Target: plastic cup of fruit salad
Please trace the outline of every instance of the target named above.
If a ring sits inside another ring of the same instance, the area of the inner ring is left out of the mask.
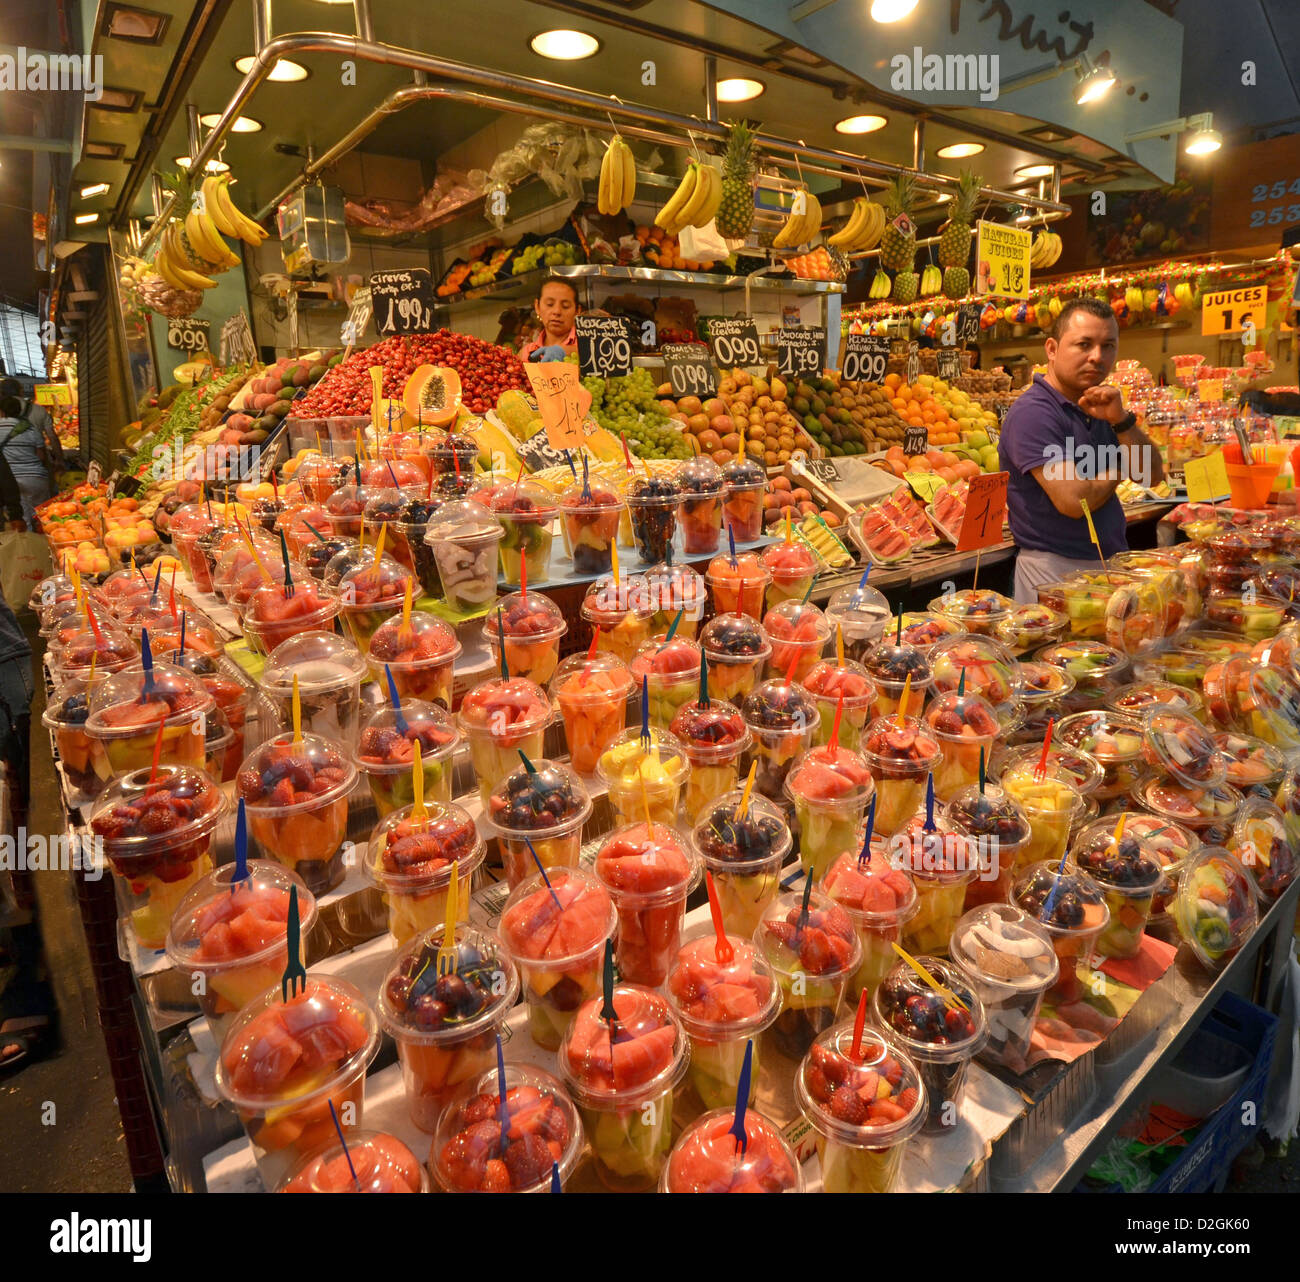
[[[469,1080],[447,1101],[439,1119],[428,1163],[441,1189],[454,1193],[550,1193],[553,1163],[558,1168],[562,1188],[577,1166],[584,1149],[582,1125],[575,1107],[560,1083],[551,1074],[530,1065],[508,1063],[504,1064],[506,1125],[504,1143],[501,1133],[501,1099],[496,1067]]]
[[[335,531],[346,536],[356,537],[361,528],[363,516],[369,501],[382,492],[383,486],[347,483],[332,491],[325,501]]]
[[[803,1191],[803,1175],[796,1154],[776,1123],[759,1113],[749,1110],[745,1117],[746,1145],[742,1151],[735,1137],[735,1102],[729,1107],[719,1107],[693,1120],[678,1138],[661,1173],[658,1189],[661,1193],[707,1194],[712,1193],[798,1193]]]
[[[405,533],[398,528],[403,511],[416,491],[414,488],[404,491],[395,487],[385,486],[374,494],[368,501],[364,510],[364,527],[372,543],[378,537],[381,527],[385,530],[385,551],[414,575],[416,571],[414,559]]]
[[[617,922],[616,911],[607,891],[593,875],[578,868],[557,868],[547,873],[549,889],[539,872],[513,889],[502,912],[500,934],[519,971],[529,1011],[529,1029],[534,1042],[545,1050],[557,1050],[581,1003],[598,995],[601,989],[604,945],[613,936]]]
[[[902,831],[891,837],[889,845],[891,858],[910,875],[918,895],[917,911],[904,925],[904,947],[914,953],[946,954],[953,925],[963,912],[968,888],[980,871],[978,848],[953,828],[926,828],[924,814],[918,814],[911,819]]]
[[[377,825],[369,843],[364,867],[367,876],[382,892],[387,911],[388,929],[397,945],[403,945],[416,936],[444,925],[447,895],[453,864],[457,867],[458,883],[462,890],[458,903],[458,920],[469,922],[469,895],[475,874],[485,858],[485,846],[470,815],[458,805],[428,804],[425,817],[417,820],[410,805],[392,812]]]
[[[683,464],[678,473],[679,493],[679,523],[681,528],[683,553],[691,557],[712,554],[718,550],[724,495],[724,483],[721,471],[712,460],[698,456]]]
[[[694,828],[714,799],[734,790],[737,786],[739,758],[751,741],[751,735],[737,707],[727,701],[711,697],[707,705],[693,701],[679,708],[669,729],[682,743],[690,769],[682,805],[684,824]]]
[[[1240,791],[1226,783],[1212,789],[1191,788],[1173,780],[1156,775],[1148,775],[1138,780],[1130,793],[1137,805],[1153,813],[1182,824],[1196,832],[1206,844],[1222,844],[1244,800]]]
[[[648,691],[650,721],[652,725],[667,729],[681,706],[693,700],[698,691],[701,655],[700,647],[693,641],[675,636],[670,642],[661,637],[647,641],[640,646],[630,665],[632,678],[637,689],[644,683]]]
[[[446,502],[429,518],[424,537],[424,545],[431,549],[443,598],[454,608],[471,613],[491,603],[496,596],[498,549],[504,532],[501,524],[478,503],[463,500]],[[515,578],[518,583],[518,551],[514,558]],[[549,531],[546,531],[547,557],[549,562]],[[532,582],[532,563],[529,563],[529,577]]]
[[[717,799],[704,813],[692,832],[692,844],[712,877],[727,931],[753,936],[767,908],[779,893],[780,871],[793,843],[784,811],[766,798],[752,794],[743,815],[739,812],[743,792],[738,789]]]
[[[501,660],[501,635],[504,634],[507,669],[512,677],[522,677],[545,686],[555,673],[559,661],[560,641],[568,626],[555,601],[539,592],[508,594],[499,600],[489,613],[483,625],[483,635],[492,656],[494,670],[499,671]]]
[[[878,590],[868,585],[842,587],[833,593],[825,609],[825,613],[834,633],[837,626],[842,629],[846,658],[861,662],[883,634],[892,616],[892,610],[886,598]]]
[[[466,694],[457,715],[461,732],[468,741],[481,799],[485,808],[495,787],[519,766],[521,750],[531,761],[542,758],[545,729],[552,716],[551,705],[544,690],[536,684],[523,678],[494,678],[478,685]]]
[[[934,773],[935,796],[945,803],[963,789],[979,783],[981,751],[987,768],[993,745],[999,734],[999,727],[993,706],[978,693],[959,694],[954,691],[943,693],[934,698],[925,709],[922,720],[940,746],[941,756]]]
[[[968,980],[982,1004],[988,1028],[988,1040],[979,1055],[980,1060],[1023,1072],[1035,1022],[1047,991],[1057,980],[1060,966],[1047,933],[1025,913],[1008,903],[983,904],[968,911],[955,926],[950,947],[951,958]]]
[[[933,989],[905,963],[900,961],[886,976],[872,998],[874,1022],[894,1039],[916,1066],[925,1088],[926,1108],[921,1130],[926,1134],[947,1135],[956,1127],[969,1064],[988,1039],[988,1027],[983,1005],[963,971],[953,963],[922,954],[915,960],[956,998],[955,1005]]]
[[[843,706],[839,735],[839,744],[852,750],[859,750],[864,726],[871,720],[878,692],[874,682],[861,664],[848,659],[842,664],[830,659],[817,662],[801,679],[801,684],[814,697],[821,719],[814,735],[814,744],[819,746],[829,743],[837,708],[842,700]]]
[[[1272,796],[1281,780],[1285,769],[1285,760],[1280,750],[1260,739],[1228,730],[1215,732],[1212,737],[1217,749],[1225,759],[1227,781],[1244,792]]]
[[[650,564],[664,561],[673,542],[677,524],[680,490],[675,478],[662,476],[638,477],[629,482],[625,500],[636,550],[643,561]]]
[[[705,574],[705,579],[713,599],[715,614],[743,612],[756,620],[762,619],[764,594],[771,580],[771,573],[760,564],[758,553],[752,552],[738,553],[734,559],[726,552],[722,552],[711,561]]]
[[[1064,670],[1036,660],[1021,660],[1020,667],[1022,685],[1015,702],[1016,721],[1013,727],[1006,729],[1003,741],[1010,745],[1041,744],[1048,722],[1060,719],[1064,714],[1062,705],[1065,698],[1075,688],[1074,678]]]
[[[92,764],[114,776],[150,766],[161,725],[163,729],[159,762],[202,769],[206,762],[205,747],[206,718],[215,711],[215,702],[199,680],[184,669],[158,662],[148,678],[142,667],[127,669],[95,682],[85,734],[101,748],[92,754]]]
[[[1285,817],[1280,808],[1271,801],[1253,796],[1245,802],[1228,838],[1227,848],[1251,874],[1261,900],[1271,901],[1282,895],[1295,879],[1297,859],[1287,835]]]
[[[584,783],[568,765],[539,759],[532,762],[531,771],[521,764],[494,788],[484,814],[496,834],[508,883],[512,889],[535,874],[538,861],[546,869],[578,866],[583,828],[594,807]]]
[[[369,671],[376,681],[383,681],[385,667],[391,672],[399,697],[426,700],[447,709],[451,707],[454,662],[463,649],[455,633],[446,623],[432,615],[413,611],[408,626],[404,626],[400,615],[392,617],[379,626],[371,638],[368,655]]]
[[[939,743],[916,717],[905,717],[900,728],[897,716],[873,720],[864,731],[861,750],[876,781],[877,806],[874,831],[883,836],[891,836],[900,831],[924,803],[927,777],[938,764],[941,753]]]
[[[1009,769],[1004,769],[1000,778],[1001,787],[1021,807],[1029,822],[1030,840],[1015,853],[1014,865],[1017,872],[1031,864],[1043,861],[1058,861],[1065,852],[1072,828],[1082,809],[1082,798],[1069,773],[1050,762],[1041,781],[1035,777],[1036,762],[1024,759]]]
[[[102,749],[86,732],[85,727],[89,714],[89,692],[86,679],[72,678],[60,684],[42,712],[42,724],[52,733],[57,753],[65,776],[75,791],[73,801],[80,797],[79,805],[91,800],[101,792],[109,776],[107,762],[98,770],[92,758],[96,752],[102,754]]]
[[[552,523],[559,509],[554,497],[543,487],[532,482],[519,482],[501,487],[493,493],[490,505],[503,530],[499,551],[502,572],[507,585],[518,586],[521,581],[521,563],[525,563],[528,583],[540,585],[548,580],[552,543]]]
[[[863,953],[861,964],[849,981],[850,1003],[857,1001],[863,992],[872,993],[897,960],[893,945],[901,940],[902,929],[918,910],[920,902],[914,883],[908,873],[890,863],[886,839],[873,839],[869,856],[863,860],[855,850],[846,850],[835,858],[821,880],[820,890],[848,913]]]
[[[1137,719],[1097,709],[1092,711],[1073,713],[1056,724],[1052,737],[1060,743],[1087,753],[1102,765],[1104,772],[1102,780],[1093,793],[1100,802],[1109,801],[1128,792],[1142,772],[1143,752],[1143,726]]]
[[[1108,694],[1105,707],[1128,716],[1140,717],[1153,708],[1162,707],[1187,713],[1199,719],[1205,707],[1204,700],[1200,694],[1183,686],[1168,682],[1151,680],[1132,682],[1116,688]]]
[[[837,903],[815,890],[809,896],[808,915],[803,919],[803,892],[781,893],[767,906],[754,936],[754,943],[775,974],[781,994],[781,1012],[765,1034],[775,1049],[793,1061],[803,1056],[818,1035],[837,1021],[849,982],[862,963],[861,948],[850,917]]]
[[[138,647],[124,630],[104,621],[99,624],[101,641],[88,624],[69,637],[61,646],[51,647],[51,668],[55,681],[63,681],[75,677],[86,678],[94,661],[96,675],[107,675],[120,671],[139,659]]]
[[[1204,846],[1185,863],[1170,912],[1179,934],[1202,965],[1212,973],[1224,969],[1258,925],[1259,911],[1255,887],[1249,873],[1236,858],[1221,846]]]
[[[907,645],[897,645],[889,640],[881,640],[863,657],[863,665],[876,687],[877,693],[873,711],[878,718],[897,713],[905,689],[910,690],[909,697],[910,706],[915,710],[919,709],[933,680],[929,664],[920,649]],[[907,681],[909,675],[911,679],[909,688]]]
[[[250,650],[266,656],[284,641],[304,631],[331,631],[342,607],[335,593],[318,585],[309,578],[302,576],[302,582],[296,579],[290,593],[282,583],[272,582],[264,583],[253,592],[244,615],[243,628]]]
[[[600,757],[625,727],[629,697],[634,687],[634,681],[625,664],[615,655],[598,653],[590,657],[585,654],[575,654],[563,661],[551,681],[550,693],[563,718],[572,767],[581,775],[593,775]]]
[[[211,835],[227,808],[217,783],[202,770],[186,766],[162,765],[153,783],[149,767],[123,775],[104,793],[91,817],[91,832],[103,842],[103,853],[116,875],[130,925],[141,949],[164,949],[171,916],[187,891],[212,868],[209,851]]]
[[[344,878],[343,845],[347,833],[348,799],[358,774],[342,744],[304,733],[301,743],[294,743],[292,731],[273,737],[246,758],[237,775],[237,792],[245,801],[250,834],[264,855],[295,871],[315,894],[320,895],[337,885]]]
[[[361,653],[346,639],[329,632],[305,632],[282,643],[267,660],[259,684],[272,703],[282,726],[291,726],[293,683],[297,676],[303,730],[318,736],[349,744],[356,743],[360,704],[360,684],[368,668]]]
[[[580,609],[581,616],[597,634],[596,650],[614,654],[630,665],[639,648],[650,636],[650,622],[653,612],[643,580],[636,577],[618,580],[606,577],[594,581],[588,588]]]
[[[571,552],[574,572],[580,575],[609,574],[611,567],[611,549],[617,537],[623,504],[616,493],[591,485],[585,490],[580,484],[569,488],[561,498],[560,510]]]
[[[767,544],[758,562],[773,577],[767,588],[767,609],[773,610],[784,601],[802,601],[821,567],[811,550],[800,540]]]
[[[1048,1002],[1056,1006],[1076,1002],[1084,991],[1077,972],[1079,964],[1089,964],[1095,950],[1096,942],[1108,925],[1110,916],[1103,889],[1087,875],[1075,869],[1060,871],[1059,863],[1044,861],[1032,865],[1021,873],[1013,886],[1011,902],[1036,921],[1049,936],[1060,965],[1058,980],[1045,997]]]
[[[1008,899],[1015,871],[1032,839],[1032,825],[1024,808],[1000,786],[987,783],[982,790],[977,783],[963,788],[945,805],[940,827],[964,837],[968,848],[978,857],[978,875],[967,884],[964,902],[966,910],[988,902],[1002,903]]]
[[[739,544],[756,541],[762,536],[764,514],[763,497],[768,481],[765,469],[752,459],[742,457],[723,466],[724,496],[723,525],[731,531],[735,542]]]
[[[958,623],[968,632],[992,636],[999,624],[1009,617],[1016,603],[996,591],[981,589],[965,589],[960,591],[933,599],[928,605],[928,609]]]
[[[782,804],[786,799],[785,782],[796,758],[810,748],[820,723],[820,715],[815,700],[800,686],[781,679],[772,679],[762,683],[747,695],[741,705],[742,715],[750,729],[753,742],[742,758],[740,769],[744,775],[756,764],[755,788],[760,794]]]
[[[730,1108],[733,1116],[747,1043],[753,1041],[750,1088],[747,1104],[754,1104],[760,1073],[761,1033],[776,1019],[780,1008],[780,993],[772,971],[752,942],[731,933],[727,937],[733,953],[729,961],[718,961],[716,933],[710,925],[693,929],[677,952],[663,987],[691,1041],[690,1080],[705,1108]]]
[[[784,791],[793,804],[799,831],[800,859],[805,872],[819,882],[838,854],[854,846],[856,832],[873,794],[874,784],[866,758],[848,749],[829,745],[809,749],[801,755],[785,780]]]
[[[786,599],[770,608],[763,620],[763,627],[772,645],[772,653],[767,664],[767,677],[785,676],[793,666],[794,680],[803,684],[807,675],[820,661],[831,634],[830,625],[818,606],[795,599]]]
[[[1166,878],[1160,863],[1145,853],[1140,838],[1125,832],[1116,843],[1113,828],[1106,834],[1107,817],[1084,830],[1071,846],[1071,861],[1103,889],[1110,915],[1108,924],[1097,940],[1096,951],[1102,957],[1129,958],[1139,953],[1154,896]]]
[[[412,574],[395,559],[384,553],[376,566],[372,560],[346,572],[340,579],[339,590],[344,628],[352,638],[358,650],[364,654],[368,652],[371,639],[382,624],[402,609],[407,583],[414,585]]]
[[[614,1024],[600,1017],[604,998],[597,996],[583,1003],[567,1031],[557,1057],[561,1073],[581,1113],[600,1182],[616,1191],[635,1192],[654,1188],[671,1147],[673,1091],[686,1072],[689,1055],[688,1037],[665,997],[639,985],[620,983],[613,989]]]
[[[402,702],[403,733],[397,729],[397,713],[389,703],[375,707],[367,714],[354,755],[355,765],[365,776],[380,819],[414,801],[412,774],[415,741],[420,742],[425,802],[451,803],[453,793],[453,755],[461,739],[450,715],[436,705],[409,699]]]
[[[340,978],[309,976],[305,986],[285,1002],[279,984],[248,1005],[234,1018],[223,1039],[216,1067],[216,1085],[219,1095],[236,1109],[250,1140],[259,1171],[267,1188],[275,1188],[308,1156],[337,1137],[334,1117],[346,1134],[362,1129],[366,1070],[378,1049],[380,1034],[375,1013],[357,988]]]
[[[235,881],[235,864],[225,864],[200,878],[184,895],[171,918],[166,940],[167,959],[186,979],[219,1042],[232,1019],[244,1007],[278,984],[287,965],[287,925],[291,887],[296,887],[301,936],[306,939],[317,917],[317,902],[300,878],[276,863],[250,859],[247,880]]]
[[[994,629],[994,636],[1014,652],[1022,653],[1063,637],[1069,621],[1060,613],[1040,604],[1017,605]]]
[[[1201,723],[1186,713],[1168,707],[1153,707],[1142,718],[1144,760],[1156,771],[1167,775],[1191,788],[1216,788],[1227,780],[1227,764],[1210,735]]]
[[[704,626],[700,635],[700,645],[708,661],[710,694],[737,704],[752,691],[764,666],[773,649],[762,627],[749,615],[725,614],[717,615]]]
[[[801,1063],[795,1077],[795,1101],[814,1128],[824,1191],[831,1193],[889,1193],[895,1188],[908,1140],[920,1130],[929,1112],[927,1091],[917,1067],[898,1045],[875,1028],[864,1028],[854,1054],[854,1022],[833,1026],[818,1037]]]
[[[275,1191],[281,1193],[329,1194],[336,1193],[426,1193],[430,1191],[429,1175],[407,1146],[392,1135],[368,1130],[350,1134],[346,1148],[336,1139],[307,1157]]]
[[[684,747],[670,732],[650,726],[650,751],[644,749],[639,726],[632,726],[621,732],[597,762],[597,774],[608,790],[610,800],[620,823],[633,823],[646,819],[670,826],[675,824],[683,785],[689,772],[689,766]]]
[[[447,936],[444,927],[433,929],[400,947],[380,987],[378,1009],[381,1026],[395,1040],[404,1090],[412,1122],[425,1133],[434,1133],[443,1108],[459,1084],[494,1067],[497,1031],[518,996],[519,980],[499,938],[491,932],[457,922],[451,938],[456,957],[452,968],[440,968],[438,954]]]
[[[282,512],[276,523],[276,532],[283,532],[291,556],[297,563],[310,545],[317,541],[316,533],[326,537],[332,534],[333,528],[328,511],[323,505],[304,502],[296,502]]]

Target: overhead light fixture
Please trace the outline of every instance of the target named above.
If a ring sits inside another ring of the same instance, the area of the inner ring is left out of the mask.
[[[208,173],[217,174],[229,171],[230,166],[222,161],[212,159],[207,162],[205,168]],[[181,170],[189,170],[191,158],[187,156],[179,156],[173,159]]]
[[[110,190],[110,184],[106,182],[101,182],[86,186],[81,188],[79,194],[81,199],[89,199],[107,192]]]
[[[1117,79],[1114,73],[1108,65],[1093,65],[1085,54],[1080,54],[1077,59],[1076,72],[1075,103],[1081,106],[1098,100],[1114,87]]]
[[[1163,138],[1186,133],[1188,137],[1183,149],[1185,154],[1196,156],[1211,154],[1221,148],[1223,140],[1221,133],[1213,128],[1212,113],[1207,112],[1156,124],[1124,136],[1127,143],[1155,138]]]
[[[1185,154],[1196,156],[1209,154],[1220,149],[1223,141],[1221,133],[1213,128],[1206,127],[1198,129],[1191,133],[1184,147]]]
[[[1051,176],[1055,167],[1050,163],[1034,163],[1017,168],[1014,172],[1015,178],[1028,179],[1033,179]]]
[[[280,59],[274,65],[266,79],[276,82],[291,82],[305,80],[310,73],[306,67],[289,59]],[[234,61],[235,68],[242,74],[248,74],[256,60],[254,55],[247,55]]]
[[[938,149],[937,154],[940,158],[951,159],[970,157],[982,153],[985,149],[984,144],[973,142],[964,142],[947,145]]]
[[[554,29],[535,34],[529,41],[530,48],[539,55],[550,59],[570,61],[583,59],[593,55],[600,49],[600,41],[588,33],[571,29]]]
[[[97,212],[76,215],[73,222],[77,225],[85,225],[97,222],[100,216]]]
[[[766,90],[763,82],[755,79],[739,77],[718,80],[716,87],[716,94],[718,102],[741,102],[751,100],[761,95]]]
[[[260,131],[264,127],[262,123],[254,118],[238,115],[231,126],[231,132],[238,133],[254,133]],[[221,113],[208,113],[200,116],[200,123],[206,128],[214,128],[219,122],[221,118]]]
[[[889,24],[899,21],[907,16],[916,8],[918,0],[872,0],[870,15],[874,21],[883,24]]]
[[[1028,209],[1023,209],[1016,215],[1015,222],[1018,224],[1027,224],[1032,221],[1033,215]]]
[[[871,114],[863,114],[847,117],[836,122],[834,128],[838,133],[854,135],[874,132],[885,127],[888,120],[883,116]]]

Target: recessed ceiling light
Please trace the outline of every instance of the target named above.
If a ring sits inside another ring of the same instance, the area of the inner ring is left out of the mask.
[[[310,73],[307,68],[298,63],[288,59],[279,59],[269,73],[267,79],[274,82],[291,82],[306,79]],[[242,74],[247,74],[256,61],[254,54],[235,59],[234,66]]]
[[[1054,166],[1049,163],[1034,163],[1017,168],[1014,172],[1016,178],[1031,179],[1050,176],[1053,172]]]
[[[1223,145],[1223,135],[1216,129],[1199,129],[1187,139],[1187,145],[1182,149],[1190,156],[1207,156],[1213,151],[1218,151]]]
[[[263,127],[262,123],[254,118],[243,116],[237,116],[231,127],[231,131],[235,133],[254,133],[260,131]],[[221,113],[208,113],[200,116],[200,123],[207,128],[214,128],[221,119]]]
[[[837,121],[834,127],[836,131],[845,134],[865,134],[884,128],[888,120],[883,116],[871,114],[862,114],[848,117]]]
[[[529,41],[531,49],[540,56],[556,60],[580,60],[594,55],[600,49],[600,40],[585,32],[569,29],[554,29],[535,34]]]
[[[229,171],[230,166],[222,161],[212,159],[205,164],[206,172],[215,174]],[[177,156],[175,162],[181,170],[188,170],[191,158],[187,156]]]
[[[947,145],[938,149],[937,155],[942,158],[963,158],[977,155],[985,150],[985,146],[979,143],[971,142],[964,142]]]
[[[74,223],[77,225],[85,225],[98,221],[100,215],[97,213],[87,213],[74,216]]]
[[[720,79],[715,86],[718,102],[741,102],[753,99],[761,95],[765,90],[765,85],[759,80],[741,77]]]
[[[105,193],[110,190],[110,184],[105,182],[93,184],[81,188],[79,194],[82,199],[88,199]]]
[[[896,22],[902,19],[912,12],[916,7],[918,0],[872,0],[870,15],[876,22],[884,24]]]

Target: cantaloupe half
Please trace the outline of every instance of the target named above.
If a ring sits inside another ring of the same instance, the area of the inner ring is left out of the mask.
[[[461,399],[461,386],[459,377],[454,369],[421,364],[409,377],[404,387],[403,400],[411,425],[419,424],[438,427],[446,426],[455,420]]]

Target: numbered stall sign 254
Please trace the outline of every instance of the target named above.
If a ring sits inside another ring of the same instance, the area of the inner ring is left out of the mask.
[[[574,320],[577,337],[579,370],[582,377],[595,376],[605,378],[625,376],[632,372],[631,321],[625,317],[580,315]]]
[[[791,379],[808,376],[819,377],[825,365],[826,331],[824,327],[795,328],[782,328],[777,331],[778,373],[784,378]]]
[[[865,382],[882,383],[887,372],[891,341],[883,335],[849,334],[846,338],[841,373],[843,380],[847,382]]]
[[[193,352],[208,349],[210,321],[188,318],[186,319],[169,319],[167,327],[167,345],[173,349],[188,352]]]
[[[755,323],[751,317],[713,319],[709,325],[709,346],[715,362],[720,369],[744,368],[760,364],[762,360],[760,344]]]

